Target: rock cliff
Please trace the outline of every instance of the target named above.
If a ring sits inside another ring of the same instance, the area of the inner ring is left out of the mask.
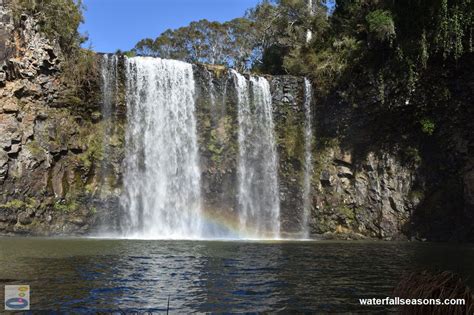
[[[120,208],[119,201],[122,185],[122,163],[124,152],[125,112],[123,55],[118,58],[116,79],[118,87],[111,104],[111,115],[103,115],[104,97],[101,87],[101,55],[94,55],[95,76],[90,78],[90,90],[86,101],[69,97],[67,85],[61,80],[64,58],[58,46],[41,35],[31,17],[22,16],[20,24],[15,27],[6,9],[0,4],[0,234],[67,235],[112,231],[119,227]],[[309,193],[310,231],[313,236],[351,238],[405,239],[412,237],[422,239],[434,234],[424,223],[429,215],[419,211],[443,206],[444,199],[435,200],[426,196],[433,191],[429,183],[430,166],[420,160],[417,149],[401,151],[397,146],[367,146],[373,134],[369,131],[370,117],[355,114],[360,112],[343,103],[339,97],[322,99],[314,95],[312,106],[313,136],[311,150],[312,168]],[[195,65],[197,117],[202,176],[202,191],[205,209],[219,217],[237,208],[237,105],[234,82],[227,69],[215,66]],[[268,76],[272,91],[275,127],[278,150],[282,230],[288,235],[300,232],[303,222],[305,163],[305,91],[303,78],[288,76]],[[471,218],[474,192],[474,173],[471,162],[463,164],[462,183],[454,186],[455,194],[464,196],[463,205],[455,205],[458,218]],[[472,220],[464,223],[460,239],[467,239],[472,227]],[[469,159],[472,142],[461,144],[465,159]],[[449,239],[454,233],[451,228],[433,239]]]
[[[40,33],[34,20],[24,14],[18,24],[14,27],[12,18],[7,10],[2,5],[0,11],[2,50],[0,65],[0,191],[0,229],[2,233],[25,233],[43,235],[54,233],[70,234],[87,232],[96,218],[96,203],[104,200],[94,200],[99,181],[99,163],[102,147],[100,135],[104,124],[100,118],[100,104],[95,102],[100,94],[99,78],[92,78],[97,94],[90,94],[90,102],[78,104],[68,95],[68,88],[62,81],[60,76],[64,59],[57,44],[48,40]]]

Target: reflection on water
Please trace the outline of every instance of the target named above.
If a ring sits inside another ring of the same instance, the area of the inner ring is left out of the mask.
[[[367,242],[278,242],[267,243],[245,242],[207,242],[69,239],[29,239],[5,238],[0,240],[0,296],[3,296],[4,284],[29,284],[31,288],[31,300],[32,310],[57,310],[78,312],[109,311],[115,310],[166,311],[169,296],[171,311],[192,312],[227,311],[231,312],[258,311],[310,311],[335,312],[388,310],[383,307],[377,308],[364,308],[359,305],[358,298],[389,296],[402,273],[420,269],[453,270],[467,277],[473,274],[474,246],[463,246],[407,243]]]

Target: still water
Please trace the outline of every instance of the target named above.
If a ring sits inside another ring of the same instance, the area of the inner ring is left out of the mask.
[[[103,240],[97,239],[54,239],[0,238],[0,295],[3,301],[4,284],[29,284],[31,288],[31,310],[57,310],[77,313],[120,310],[166,312],[168,300],[170,313],[208,312],[291,311],[347,312],[354,311],[389,311],[386,307],[363,307],[359,305],[358,298],[391,296],[391,292],[402,274],[415,270],[450,270],[460,273],[465,279],[474,274],[474,245],[376,242],[253,242]],[[473,287],[473,279],[467,281]]]

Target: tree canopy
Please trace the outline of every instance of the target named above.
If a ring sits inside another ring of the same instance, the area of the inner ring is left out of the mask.
[[[263,0],[253,8],[249,9],[244,17],[223,23],[202,20],[176,30],[168,30],[155,39],[146,39],[139,42],[134,49],[137,54],[179,59],[187,61],[226,65],[237,69],[270,74],[289,74],[305,76],[312,80],[319,95],[327,95],[342,87],[346,96],[356,98],[362,82],[371,82],[375,87],[380,111],[391,110],[397,101],[389,96],[390,90],[404,96],[408,105],[415,96],[419,99],[404,114],[408,125],[419,125],[424,133],[430,135],[435,129],[435,118],[434,110],[445,108],[449,102],[449,80],[442,79],[460,67],[472,55],[473,5],[472,0],[340,0],[333,1],[315,0]]]
[[[441,77],[454,69],[461,67],[464,61],[472,57],[473,7],[472,0],[263,0],[253,8],[249,9],[243,17],[222,23],[205,20],[195,21],[184,27],[165,31],[155,39],[147,38],[138,42],[131,53],[135,54],[182,60],[189,62],[223,65],[243,71],[272,74],[289,74],[305,76],[312,80],[320,95],[328,94],[338,87],[348,84],[356,85],[353,74],[359,74],[361,79],[369,79],[378,82],[380,104],[386,106],[385,81],[392,80],[391,84],[410,98],[423,76],[436,70]],[[58,41],[68,60],[65,69],[73,68],[83,60],[88,60],[80,48],[85,38],[77,30],[83,19],[81,0],[11,0],[17,16],[23,12],[36,16],[42,31]],[[417,108],[420,121],[427,122],[426,114],[431,108],[424,102]],[[446,88],[439,79],[432,84],[438,86],[439,94],[447,95]],[[90,62],[82,62],[85,69],[91,69]],[[71,75],[77,71],[70,70]]]
[[[138,42],[134,49],[135,54],[182,60],[189,62],[196,62],[231,66],[241,70],[248,68],[253,62],[253,42],[255,41],[252,21],[244,18],[238,18],[228,22],[222,23],[205,20],[190,23],[189,26],[179,28],[175,30],[167,30],[155,39],[146,38]]]
[[[313,1],[310,9],[308,0],[263,0],[256,7],[249,9],[244,17],[223,23],[201,20],[175,30],[168,30],[155,39],[142,39],[133,50],[138,54],[185,60],[191,62],[199,62],[225,65],[237,68],[272,73],[285,73],[304,74],[330,82],[350,64],[368,54],[384,51],[401,54],[411,62],[424,65],[430,57],[442,55],[444,59],[459,59],[463,53],[472,51],[472,0],[419,0],[415,1],[403,0],[397,1],[363,0]],[[313,34],[311,42],[305,42],[308,30]]]

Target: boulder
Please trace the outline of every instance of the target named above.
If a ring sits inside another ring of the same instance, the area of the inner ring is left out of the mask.
[[[342,152],[338,154],[335,158],[336,162],[337,162],[345,164],[352,164],[352,155],[350,152],[342,151]]]
[[[21,224],[26,225],[31,224],[33,220],[28,213],[29,212],[23,211],[25,212],[21,212],[18,216],[18,220]]]
[[[16,113],[19,111],[19,107],[16,101],[9,99],[11,100],[7,100],[3,106],[3,111],[6,113]]]
[[[37,119],[42,121],[47,119],[48,117],[48,113],[44,111],[39,111],[41,112],[38,112],[36,119],[37,117]]]
[[[352,170],[348,167],[344,166],[338,166],[337,169],[338,176],[341,177],[352,178],[354,174],[353,174]]]
[[[19,142],[21,139],[21,135],[20,131],[19,124],[15,116],[8,114],[0,114],[0,148],[6,149],[11,147],[13,141]]]
[[[12,144],[12,145],[9,150],[8,153],[9,154],[16,154],[21,150],[21,146],[18,142],[17,144]]]
[[[2,183],[6,177],[8,170],[8,162],[9,158],[7,153],[4,151],[0,149],[0,183]]]
[[[6,73],[2,71],[0,73],[0,86],[4,86],[6,82]]]
[[[329,170],[323,170],[321,173],[320,177],[320,181],[323,186],[332,186],[334,183],[334,179]]]

